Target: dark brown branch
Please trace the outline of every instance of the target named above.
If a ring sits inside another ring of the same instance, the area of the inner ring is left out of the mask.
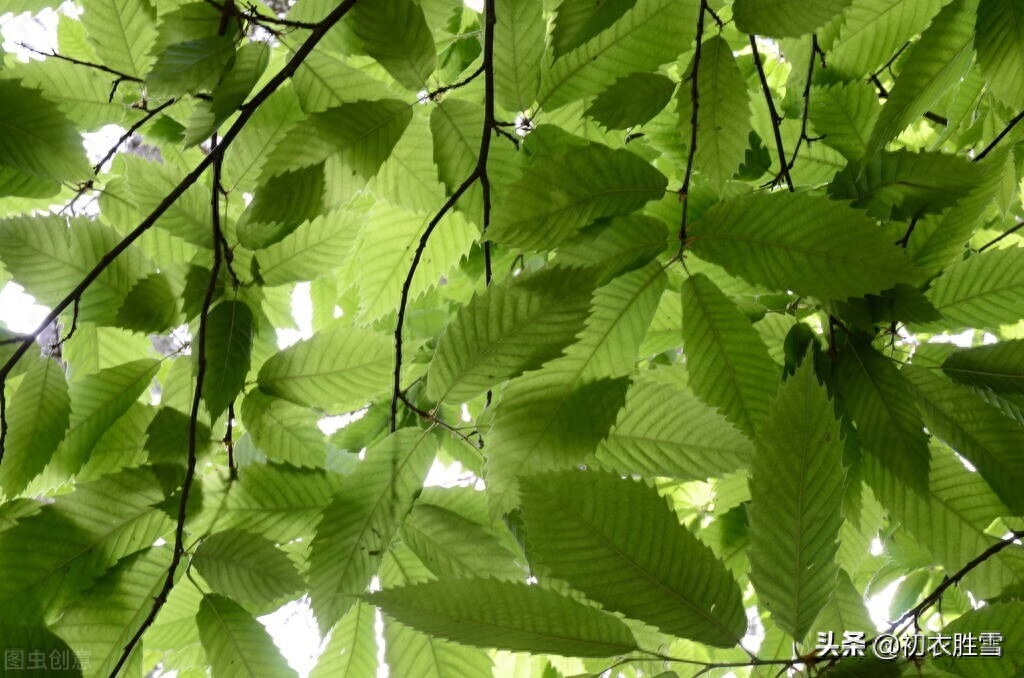
[[[913,218],[910,222],[908,227],[906,231],[902,237],[894,244],[900,245],[904,250],[908,246],[909,240],[912,234],[915,229],[918,222],[918,218]]]
[[[809,59],[805,85],[802,93],[803,103],[800,134],[787,166],[787,171],[792,170],[797,159],[801,146],[805,141],[809,147],[812,142],[820,139],[821,137],[810,137],[807,132],[809,116],[810,100],[815,61],[816,57],[824,54],[819,46],[816,34],[811,35],[811,52]]]
[[[235,404],[233,400],[228,406],[227,414],[226,431],[222,442],[226,446],[229,474],[229,480],[233,481],[238,479],[238,470],[235,462],[234,453],[233,426],[235,415]]]
[[[238,10],[232,3],[221,3],[214,0],[203,0],[208,4],[223,12],[227,4],[231,5],[228,10],[231,15],[238,17],[263,28],[273,33],[276,32],[270,26],[278,26],[283,28],[315,30],[320,24],[315,23],[291,20],[264,14],[251,4],[247,10],[243,11]]]
[[[235,121],[225,133],[220,141],[165,197],[142,222],[101,258],[77,286],[58,302],[36,330],[26,335],[21,344],[0,369],[0,391],[14,366],[49,323],[55,319],[83,293],[112,263],[122,253],[154,224],[215,161],[222,157],[226,149],[242,130],[259,107],[287,80],[294,74],[305,59],[327,33],[355,4],[357,0],[343,0],[311,33],[307,38],[294,52],[291,58],[250,101],[243,105]],[[0,461],[2,461],[6,430],[0,430]]]
[[[966,576],[979,566],[1005,549],[1012,545],[1018,545],[1018,541],[1024,538],[1024,530],[1012,531],[1010,536],[993,544],[987,549],[967,563],[951,576],[947,577],[927,596],[919,603],[890,625],[888,633],[892,634],[905,625],[908,621],[912,621],[916,624],[923,613],[940,602],[946,590],[962,581]]]
[[[780,125],[783,118],[778,114],[759,53],[755,36],[750,34],[749,41],[753,55],[753,59],[768,109],[777,153],[780,164],[780,170],[775,180],[784,179],[790,192],[796,191],[789,171],[789,165],[781,136]],[[812,68],[814,55],[813,51],[811,56]]]
[[[882,99],[888,99],[890,92],[876,75],[871,75],[869,81],[876,87],[878,97]],[[927,110],[923,115],[927,119],[938,124],[945,126],[949,125],[948,119],[942,116]]]
[[[198,421],[207,366],[207,336],[208,318],[216,292],[219,272],[223,256],[221,241],[217,234],[220,227],[219,183],[223,156],[221,152],[213,164],[214,188],[211,192],[211,213],[213,221],[212,245],[214,252],[213,263],[199,318],[197,345],[197,366],[195,387],[189,419],[186,470],[182,483],[177,515],[173,553],[162,588],[155,598],[148,614],[127,644],[110,674],[111,678],[115,678],[158,615],[174,586],[177,569],[185,555],[184,534],[188,503],[197,467],[198,431]]]
[[[54,49],[48,52],[37,49],[25,43],[18,42],[19,47],[38,55],[48,58],[54,58],[68,62],[77,65],[100,71],[117,77],[119,81],[128,81],[142,83],[144,79],[111,68],[103,64],[86,61],[58,53]]]
[[[698,139],[699,81],[699,70],[705,26],[705,13],[709,8],[706,0],[701,0],[697,18],[695,50],[690,75],[691,114],[690,119],[690,142],[683,182],[679,192],[679,198],[682,204],[680,227],[678,237],[682,248],[687,240],[688,206],[688,199]]]
[[[999,142],[1009,134],[1012,130],[1024,117],[1024,111],[1020,111],[997,135],[973,160],[977,162],[982,160],[997,146]]]
[[[464,87],[469,84],[485,71],[486,64],[480,64],[482,65],[472,72],[472,73],[462,80],[452,84],[440,87],[427,93],[424,98],[430,101],[437,101],[439,97],[447,92]]]
[[[977,251],[981,252],[991,247],[1011,235],[1019,231],[1024,228],[1024,221],[1017,222],[1017,224],[998,236],[981,246]]]
[[[147,109],[145,115],[129,127],[124,134],[121,135],[116,142],[99,161],[93,167],[93,173],[98,175],[103,165],[115,155],[122,145],[126,142],[145,124],[165,109],[178,101],[172,98],[153,109]]]
[[[395,361],[390,408],[390,431],[396,431],[398,403],[402,399],[401,376],[403,361],[402,336],[412,282],[424,251],[434,230],[443,218],[455,205],[461,196],[478,180],[489,186],[487,175],[487,164],[492,133],[497,128],[494,118],[494,86],[493,57],[495,16],[494,0],[484,0],[484,15],[483,73],[485,78],[485,111],[479,151],[476,165],[470,174],[445,202],[428,224],[420,238],[402,287],[394,334],[395,350]],[[485,203],[485,220],[489,219],[489,191]]]

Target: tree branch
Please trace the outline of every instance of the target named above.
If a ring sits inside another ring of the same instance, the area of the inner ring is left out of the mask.
[[[811,34],[811,51],[805,85],[802,93],[803,103],[800,134],[787,166],[787,170],[791,170],[794,166],[801,147],[805,140],[809,147],[812,142],[820,139],[821,137],[810,137],[807,133],[808,120],[809,116],[810,98],[814,69],[815,60],[820,54],[824,60],[824,55],[818,44],[817,35]]]
[[[319,24],[308,22],[291,20],[264,14],[257,9],[255,5],[250,4],[247,10],[243,11],[239,10],[231,3],[221,3],[214,0],[203,0],[208,4],[223,12],[227,11],[229,15],[236,16],[260,27],[272,33],[276,33],[271,26],[295,29],[306,29],[315,30]],[[226,9],[228,4],[232,5]]]
[[[698,77],[705,23],[705,13],[709,8],[706,0],[702,0],[698,12],[696,31],[696,43],[690,79],[691,111],[690,122],[690,142],[683,182],[678,194],[682,205],[680,227],[678,237],[682,248],[687,238],[688,208],[688,199],[696,150],[698,142],[699,77]]]
[[[144,125],[150,120],[165,109],[177,102],[177,99],[172,98],[153,109],[146,109],[145,115],[129,127],[124,134],[121,135],[116,142],[106,153],[93,167],[93,174],[98,175],[103,165],[114,156],[122,145],[126,142]]]
[[[142,222],[101,258],[74,289],[58,302],[37,328],[22,339],[22,343],[0,369],[0,391],[14,366],[44,329],[88,289],[91,284],[111,265],[113,261],[153,225],[199,178],[213,163],[223,156],[224,152],[245,126],[256,111],[278,88],[294,74],[305,59],[327,33],[355,4],[357,0],[343,0],[323,21],[317,24],[305,41],[295,50],[291,58],[250,101],[243,105],[235,121],[225,133],[220,141],[165,197]],[[6,430],[0,430],[0,460],[2,460]],[[0,411],[5,411],[4,403],[0,400]]]
[[[796,191],[791,176],[781,135],[780,126],[783,118],[778,114],[758,50],[755,35],[749,35],[749,43],[752,49],[753,59],[767,106],[769,111],[776,149],[780,164],[780,172],[772,183],[776,183],[780,178],[784,179],[790,192]],[[814,55],[812,51],[811,60],[812,69]]]
[[[999,142],[1009,134],[1012,130],[1024,117],[1024,111],[1022,111],[1015,116],[979,154],[973,160],[977,162],[982,160],[997,146]]]
[[[397,430],[397,415],[398,403],[402,399],[401,374],[403,360],[402,337],[412,282],[424,251],[433,232],[442,219],[455,205],[461,196],[478,180],[485,186],[484,229],[489,221],[490,204],[487,165],[492,132],[497,128],[494,118],[494,89],[493,56],[495,16],[494,0],[484,0],[484,38],[482,71],[485,78],[485,111],[479,151],[476,165],[470,174],[445,202],[428,224],[420,238],[402,287],[394,334],[395,354],[390,412],[390,431]]]
[[[217,155],[213,168],[214,187],[211,193],[211,212],[213,223],[212,243],[214,252],[213,263],[199,318],[197,345],[197,366],[195,387],[189,419],[186,469],[182,484],[177,516],[173,554],[162,588],[155,598],[148,614],[127,644],[109,676],[115,678],[158,615],[174,586],[177,569],[185,554],[184,531],[187,514],[187,506],[197,467],[198,421],[207,366],[207,334],[208,318],[215,294],[223,255],[221,239],[218,235],[220,228],[219,184],[223,157],[222,153]]]
[[[877,75],[873,74],[868,80],[875,85],[879,98],[886,99],[889,97],[889,92]],[[950,125],[948,119],[931,111],[927,111],[923,114],[926,119],[944,126]]]
[[[981,246],[977,252],[981,252],[991,247],[1011,235],[1021,230],[1024,226],[1024,221],[1017,222],[1017,224],[998,236]]]
[[[52,49],[48,52],[40,50],[22,42],[17,43],[19,47],[35,54],[48,58],[54,58],[68,62],[77,65],[94,69],[117,77],[118,81],[128,81],[132,82],[143,83],[144,79],[111,68],[106,65],[87,61],[61,54]]]

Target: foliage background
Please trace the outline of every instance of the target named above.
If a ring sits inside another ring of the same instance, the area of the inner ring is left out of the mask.
[[[0,283],[15,282],[53,312],[27,335],[1,328],[0,646],[84,657],[82,675],[294,675],[257,618],[294,599],[308,600],[326,646],[312,675],[477,676],[780,674],[1015,676],[1024,669],[1024,492],[1024,273],[1021,120],[1024,116],[1024,4],[1019,0],[602,0],[487,0],[477,10],[454,0],[302,0],[289,6],[168,0],[84,0],[60,14],[55,51],[3,55],[0,89]],[[875,632],[864,602],[895,583],[886,631],[1003,632],[1002,658],[833,659],[815,654],[818,633]],[[295,327],[294,290],[308,296],[314,335],[289,347],[278,346],[279,332]],[[468,486],[423,486],[435,462],[464,467]],[[82,137],[113,124],[122,130],[110,148],[87,160]],[[41,12],[56,1],[7,0],[4,12]],[[962,335],[962,349],[937,340]]]

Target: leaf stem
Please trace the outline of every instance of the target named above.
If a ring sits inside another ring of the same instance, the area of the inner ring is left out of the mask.
[[[690,140],[684,177],[682,185],[678,193],[682,206],[680,227],[678,236],[681,250],[685,245],[687,238],[688,210],[688,199],[698,139],[699,81],[698,76],[702,50],[703,37],[705,29],[705,12],[710,9],[706,0],[701,0],[697,18],[695,50],[690,75],[690,89],[691,105],[690,128]]]

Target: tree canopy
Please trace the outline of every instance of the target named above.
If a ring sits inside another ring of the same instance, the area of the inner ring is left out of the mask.
[[[58,13],[55,44],[9,46],[0,63],[0,284],[18,283],[51,313],[26,335],[0,326],[0,636],[5,674],[296,676],[259,618],[293,600],[310,606],[325,646],[312,676],[446,677],[776,675],[792,670],[847,676],[1018,676],[1024,664],[1024,124],[1024,0],[484,0],[479,8],[454,0],[81,0]],[[959,637],[961,650],[904,651],[914,633]],[[5,0],[1,11],[40,13],[58,0]],[[885,628],[875,628],[867,603],[892,593]],[[897,638],[895,659],[878,658],[876,638]],[[429,471],[443,467],[464,482],[426,483]]]

